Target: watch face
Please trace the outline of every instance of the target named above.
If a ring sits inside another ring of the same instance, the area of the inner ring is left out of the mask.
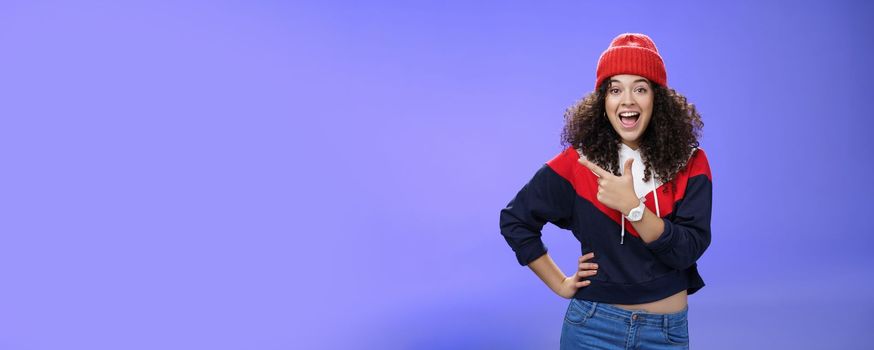
[[[629,214],[630,219],[634,221],[640,220],[642,217],[643,211],[638,208],[634,208],[636,209],[631,210]]]

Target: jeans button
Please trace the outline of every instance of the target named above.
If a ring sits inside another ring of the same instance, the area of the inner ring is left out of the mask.
[[[637,314],[633,314],[632,316],[632,320],[637,320],[638,316]]]

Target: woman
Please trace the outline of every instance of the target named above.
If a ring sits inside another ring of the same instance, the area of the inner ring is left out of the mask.
[[[519,264],[529,266],[540,279],[558,295],[570,299],[561,334],[561,349],[675,349],[688,348],[687,297],[705,286],[695,263],[709,246],[712,188],[709,163],[697,140],[703,124],[693,105],[667,85],[665,66],[653,41],[644,34],[626,33],[616,37],[600,57],[596,71],[595,90],[566,111],[562,142],[567,148],[543,165],[500,213],[501,233],[515,253]],[[548,254],[539,233],[547,221],[571,231],[582,244],[578,269],[572,276],[565,276]]]

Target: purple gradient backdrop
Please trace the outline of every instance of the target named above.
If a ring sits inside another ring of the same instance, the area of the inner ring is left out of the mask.
[[[559,136],[564,109],[591,90],[598,55],[619,32],[645,32],[655,40],[667,64],[669,83],[698,106],[705,123],[702,145],[711,161],[714,185],[713,244],[698,264],[707,286],[689,299],[691,342],[696,349],[833,349],[871,346],[874,315],[874,230],[866,223],[874,194],[865,177],[872,172],[870,101],[874,56],[872,3],[827,1],[786,4],[758,1],[722,3],[466,2],[94,1],[0,1],[0,145],[4,167],[0,229],[0,349],[556,349],[566,301],[552,294],[527,267],[520,267],[498,231],[498,212],[545,161],[561,150]],[[580,247],[570,233],[548,224],[543,237],[564,272],[573,270]]]

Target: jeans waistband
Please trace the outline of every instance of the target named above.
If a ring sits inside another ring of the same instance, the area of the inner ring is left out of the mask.
[[[679,323],[686,320],[688,311],[688,305],[682,310],[678,312],[665,314],[657,313],[652,313],[641,310],[630,311],[610,304],[579,299],[574,298],[573,301],[578,302],[582,308],[586,310],[589,315],[596,313],[612,318],[625,321],[629,323],[648,324],[659,326],[668,326]]]

